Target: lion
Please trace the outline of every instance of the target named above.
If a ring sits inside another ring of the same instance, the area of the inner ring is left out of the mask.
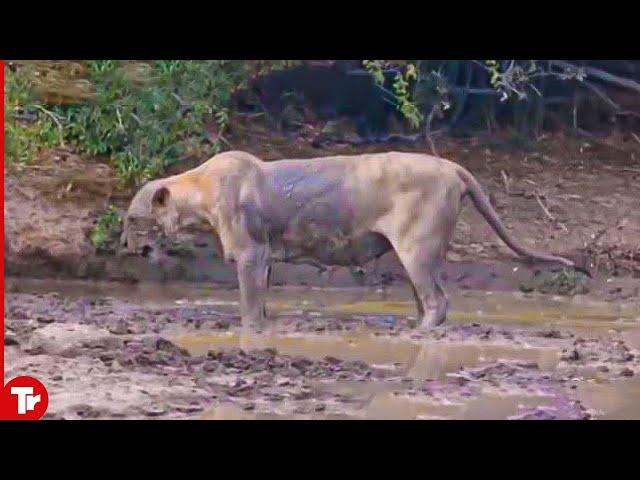
[[[478,182],[469,171],[454,162],[425,154],[396,152],[284,160],[265,162],[244,151],[228,151],[217,155],[192,170],[147,184],[133,199],[129,213],[148,210],[169,236],[187,225],[204,222],[214,231],[223,260],[236,263],[240,290],[240,310],[243,328],[260,331],[265,328],[265,300],[272,263],[310,261],[329,266],[341,265],[350,266],[361,265],[393,249],[407,272],[417,305],[418,316],[411,326],[429,329],[444,323],[450,302],[443,288],[440,273],[464,198],[468,196],[498,236],[515,252],[526,259],[558,263],[572,268],[574,262],[562,257],[536,251],[521,243],[508,232]]]

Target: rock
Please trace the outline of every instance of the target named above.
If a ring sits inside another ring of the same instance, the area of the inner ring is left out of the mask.
[[[86,419],[93,419],[98,418],[102,416],[102,412],[90,405],[86,404],[82,404],[75,407],[75,412],[78,417]]]
[[[199,412],[204,410],[204,407],[200,405],[194,404],[190,404],[188,405],[178,405],[174,407],[178,412],[185,413],[194,413]]]
[[[107,348],[118,348],[122,345],[121,341],[107,331],[90,325],[78,324],[64,324],[52,323],[34,331],[25,348],[26,353],[38,354],[59,355],[65,357],[74,357],[81,354],[83,348],[87,348],[88,344],[92,346],[101,345]]]
[[[40,317],[40,316],[36,318],[37,322],[44,324],[47,324],[55,322],[55,318],[47,317]]]
[[[545,338],[550,338],[559,339],[563,338],[562,334],[560,331],[551,329],[553,330],[544,331],[540,332],[540,336],[544,337]]]
[[[296,357],[291,363],[291,367],[303,372],[313,364],[314,363],[310,360],[306,358],[302,357]]]
[[[143,413],[147,416],[152,417],[161,416],[167,413],[167,409],[163,406],[154,404],[143,408]]]
[[[575,349],[574,349],[568,354],[566,354],[562,356],[562,360],[572,361],[576,361],[580,359],[581,357],[580,353]]]
[[[121,335],[125,334],[132,333],[129,328],[126,321],[120,319],[115,325],[111,325],[108,327],[108,331],[113,334],[117,335]]]
[[[163,338],[158,338],[156,341],[156,346],[157,350],[174,353],[184,356],[191,356],[187,350],[176,345],[172,342]]]
[[[531,280],[524,282],[520,285],[520,290],[526,293],[535,291],[546,294],[571,295],[585,294],[590,291],[587,285],[588,277],[580,271],[566,269],[559,271],[537,271]]]

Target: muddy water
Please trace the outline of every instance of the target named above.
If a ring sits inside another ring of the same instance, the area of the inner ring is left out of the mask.
[[[334,290],[278,288],[270,292],[268,307],[271,317],[271,328],[265,335],[244,335],[240,328],[216,329],[195,329],[183,324],[168,324],[162,335],[194,356],[240,348],[245,351],[273,349],[280,355],[322,361],[364,362],[378,373],[369,378],[343,379],[339,376],[305,379],[309,394],[304,407],[289,398],[271,404],[256,396],[250,408],[223,398],[192,418],[217,419],[320,418],[411,419],[453,418],[457,419],[574,418],[576,404],[592,418],[640,418],[640,382],[635,371],[640,345],[640,305],[599,302],[577,297],[573,299],[515,293],[458,292],[451,296],[452,309],[447,324],[426,335],[406,328],[406,319],[416,314],[409,290],[344,289]],[[66,298],[77,299],[109,297],[162,312],[175,307],[188,306],[237,317],[237,291],[215,290],[210,287],[186,284],[124,284],[14,280],[7,279],[7,292],[41,293],[55,291]],[[616,342],[623,342],[632,360],[612,360]],[[332,318],[347,327],[317,331],[313,326]],[[623,366],[631,373],[618,374]]]
[[[462,398],[452,401],[445,399],[436,400],[407,394],[408,381],[415,382],[434,379],[445,381],[449,375],[463,368],[488,362],[509,361],[534,362],[543,370],[553,370],[560,359],[560,348],[542,346],[534,347],[526,345],[516,346],[497,343],[421,341],[408,338],[378,337],[372,331],[362,330],[341,335],[255,335],[248,337],[240,333],[182,333],[172,337],[176,344],[196,354],[203,354],[207,351],[240,347],[245,349],[258,348],[273,348],[286,355],[302,355],[312,358],[338,357],[347,360],[361,360],[377,368],[387,369],[403,377],[402,382],[371,382],[365,383],[335,382],[315,385],[319,389],[327,392],[367,397],[365,407],[359,416],[363,418],[380,419],[446,418],[505,419],[514,414],[523,406],[545,405],[552,397],[535,391],[514,393],[508,389],[489,389],[476,398],[469,400]],[[223,418],[231,407],[226,406],[206,413],[205,418]],[[250,416],[246,418],[268,418],[257,416]],[[314,418],[326,418],[319,414]]]
[[[558,326],[594,328],[634,328],[640,320],[640,305],[635,302],[607,302],[591,300],[583,296],[567,297],[506,292],[460,291],[450,295],[451,305],[448,321],[462,323],[475,322],[488,323],[529,324],[536,326]],[[10,292],[46,293],[54,291],[70,298],[107,296],[131,301],[137,304],[152,306],[180,305],[185,304],[218,307],[221,311],[238,312],[238,290],[221,289],[207,285],[182,282],[142,282],[131,284],[115,282],[59,280],[19,279],[6,278],[6,289]],[[304,287],[275,287],[270,290],[267,306],[270,312],[295,314],[307,311],[325,314],[415,316],[415,304],[408,288],[351,288],[327,289]]]
[[[246,335],[238,332],[184,333],[172,336],[172,341],[195,354],[206,354],[209,350],[228,349],[235,347],[247,349],[273,348],[286,355],[301,355],[318,359],[330,356],[348,360],[360,360],[380,368],[392,368],[398,364],[404,365],[403,373],[413,378],[420,379],[439,378],[464,366],[475,365],[481,361],[497,361],[501,359],[508,359],[535,362],[543,369],[553,369],[560,358],[560,349],[552,347],[532,347],[527,345],[517,346],[497,343],[481,344],[474,341],[462,342],[444,342],[412,340],[408,338],[380,337],[364,330],[340,335],[319,335],[309,334],[287,335]]]
[[[640,419],[640,379],[626,379],[603,383],[599,383],[592,380],[581,384],[578,388],[578,396],[586,407],[598,411],[600,419],[623,420]]]

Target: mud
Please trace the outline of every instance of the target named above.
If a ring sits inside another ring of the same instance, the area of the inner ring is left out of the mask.
[[[426,333],[408,329],[407,322],[415,313],[409,288],[360,288],[348,289],[276,288],[269,298],[270,331],[260,336],[242,334],[237,309],[237,292],[184,284],[126,284],[101,282],[35,281],[7,278],[5,296],[5,378],[32,374],[44,382],[51,396],[47,418],[254,419],[302,418],[335,419],[567,419],[640,418],[640,308],[636,302],[610,302],[536,294],[460,291],[452,295],[451,317],[443,326]]]

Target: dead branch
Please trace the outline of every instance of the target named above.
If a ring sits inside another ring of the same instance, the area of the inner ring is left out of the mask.
[[[52,119],[58,129],[59,143],[60,147],[65,147],[64,140],[63,132],[63,128],[60,122],[55,114],[41,106],[37,104],[33,106],[45,114]]]
[[[438,112],[440,112],[440,105],[438,101],[433,106],[427,118],[425,129],[425,136],[430,146],[432,154],[437,157],[439,156],[435,148],[435,145],[432,138],[431,131],[431,125],[434,115]]]
[[[640,83],[633,80],[615,75],[594,67],[579,67],[569,62],[562,60],[550,60],[550,64],[567,69],[575,69],[582,68],[587,75],[598,79],[610,84],[636,91],[638,93],[640,93]]]
[[[508,177],[505,171],[503,170],[501,170],[501,174],[502,178],[505,188],[507,195],[510,195],[510,182]]]
[[[600,98],[606,104],[615,111],[618,112],[621,110],[620,106],[618,105],[610,98],[600,89],[592,83],[587,81],[583,81],[582,83]]]
[[[534,196],[537,202],[547,217],[550,221],[555,222],[555,217],[551,214],[547,208],[543,203],[540,198],[540,196],[537,190],[534,191]]]

